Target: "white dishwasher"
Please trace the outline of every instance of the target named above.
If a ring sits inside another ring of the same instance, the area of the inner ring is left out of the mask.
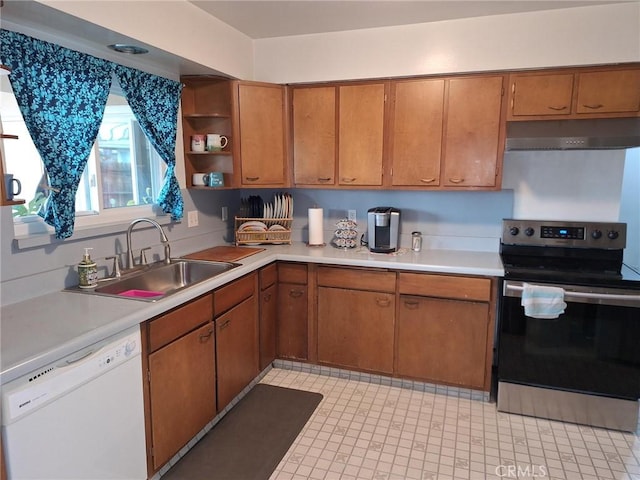
[[[11,480],[99,480],[142,480],[147,478],[141,355],[141,340],[139,327],[135,326],[28,375],[10,382],[2,386],[2,411],[3,437],[8,475]]]

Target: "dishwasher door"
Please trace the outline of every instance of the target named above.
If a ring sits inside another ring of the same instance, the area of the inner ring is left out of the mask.
[[[105,341],[3,386],[2,404],[3,412],[3,441],[9,478],[13,480],[72,480],[89,479],[134,480],[147,478],[141,356],[139,327],[137,326]]]

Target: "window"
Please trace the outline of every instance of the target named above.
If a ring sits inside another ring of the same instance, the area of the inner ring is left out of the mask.
[[[125,210],[137,206],[148,206],[148,212],[161,189],[166,166],[142,131],[124,97],[113,87],[106,106],[100,130],[80,182],[76,196],[76,208],[77,226],[93,222],[86,217],[104,217],[129,219],[140,214],[139,209],[134,213]],[[22,191],[19,197],[27,201],[24,205],[13,207],[15,224],[44,221],[36,216],[48,193],[47,181],[42,161],[30,137],[8,80],[3,77],[0,95],[0,115],[3,132],[18,135],[19,140],[4,141],[4,157],[6,169],[22,182]]]

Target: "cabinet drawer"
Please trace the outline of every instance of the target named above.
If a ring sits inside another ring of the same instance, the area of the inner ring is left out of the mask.
[[[284,283],[303,284],[307,284],[307,264],[285,263],[278,263],[278,278],[279,282]]]
[[[152,352],[160,348],[187,333],[200,325],[209,321],[213,318],[213,303],[211,294],[208,294],[183,306],[177,308],[151,321],[149,325],[149,351]]]
[[[491,295],[491,279],[485,278],[440,275],[404,273],[399,273],[399,290],[400,294],[406,294],[445,298],[481,301],[490,301]]]
[[[277,282],[278,276],[278,272],[277,267],[275,263],[274,263],[263,268],[259,271],[259,275],[260,289],[264,290],[270,286]]]
[[[252,296],[255,292],[255,283],[256,273],[254,272],[214,291],[214,314],[216,317],[240,303],[244,300]]]
[[[341,268],[331,267],[320,267],[318,270],[318,285],[323,286],[361,290],[395,293],[396,283],[396,274],[393,272],[364,269]]]

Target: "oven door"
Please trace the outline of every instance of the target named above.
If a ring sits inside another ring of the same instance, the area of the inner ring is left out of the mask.
[[[562,390],[636,401],[640,398],[640,290],[626,290],[552,284],[565,289],[566,312],[555,319],[538,319],[525,316],[521,301],[523,282],[505,280],[503,285],[499,319],[498,367],[498,381],[503,382]]]

